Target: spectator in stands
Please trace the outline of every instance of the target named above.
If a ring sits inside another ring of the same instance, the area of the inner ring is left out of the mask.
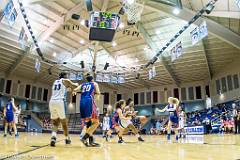
[[[159,119],[156,123],[156,126],[157,134],[160,134],[161,128],[161,124]]]
[[[209,118],[207,116],[203,121],[204,127],[205,125],[206,132],[207,134],[211,133],[212,127],[211,126],[211,122]]]
[[[236,106],[236,105],[234,102],[232,105],[233,110],[232,113],[234,121],[234,129],[236,135],[237,133],[240,129],[238,127],[238,112]]]
[[[238,123],[238,134],[240,134],[240,110],[238,110],[237,125]]]

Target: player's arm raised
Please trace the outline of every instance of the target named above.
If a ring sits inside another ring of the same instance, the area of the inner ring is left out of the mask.
[[[167,106],[164,107],[166,108],[160,109],[157,108],[157,111],[163,113],[161,112],[165,112],[167,110]]]
[[[99,87],[99,85],[98,84],[94,82],[95,93],[96,95],[96,100],[99,100],[101,93]]]
[[[78,87],[73,90],[73,93],[82,92],[82,85],[79,85]]]
[[[79,84],[77,83],[73,83],[71,80],[67,79],[63,79],[63,81],[62,81],[65,87],[74,89],[75,88],[79,86]]]

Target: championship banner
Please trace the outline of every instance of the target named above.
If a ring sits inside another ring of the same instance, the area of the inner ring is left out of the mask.
[[[206,21],[204,21],[201,25],[200,23],[199,30],[199,40],[204,38],[208,36],[208,31]]]
[[[37,60],[36,58],[35,63],[35,68],[38,73],[40,72],[40,68],[41,64],[38,58]]]
[[[171,49],[171,58],[172,62],[179,58],[182,54],[182,45],[181,40],[180,42],[176,44],[176,46]]]
[[[18,14],[17,13],[16,8],[15,10],[14,5],[12,1],[13,0],[9,1],[5,8],[4,9],[4,15],[6,19],[7,19],[10,26],[14,26],[13,25],[15,22]]]
[[[119,75],[117,82],[117,83],[121,84],[126,82],[125,81],[124,77],[120,76]]]
[[[238,7],[240,8],[240,0],[235,0]]]
[[[103,82],[103,75],[99,73],[97,73],[96,76],[96,81],[99,82]]]
[[[118,82],[118,78],[116,76],[112,75],[111,78],[111,83],[118,83],[117,80]]]
[[[149,80],[150,80],[156,76],[156,70],[154,65],[152,68],[152,69],[149,70]]]
[[[199,34],[198,36],[199,32],[198,30],[200,29],[197,27],[192,31],[190,32],[192,43],[192,45],[195,45],[199,40]]]
[[[208,31],[206,21],[205,21],[198,26],[192,31],[190,33],[192,41],[192,45],[194,45],[204,38],[208,36]]]
[[[102,82],[110,83],[108,82],[112,81],[110,79],[110,75],[108,74],[103,74],[103,81]]]
[[[25,31],[23,27],[22,28],[20,32],[18,40],[22,49],[26,49],[25,48],[27,41],[27,34],[26,36]]]

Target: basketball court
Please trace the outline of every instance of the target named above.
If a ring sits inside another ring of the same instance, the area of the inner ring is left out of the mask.
[[[12,137],[7,139],[1,138],[1,160],[6,159],[27,159],[55,159],[59,160],[70,159],[81,159],[92,160],[96,159],[103,160],[120,160],[124,159],[128,160],[143,159],[150,160],[154,159],[183,160],[200,160],[204,159],[213,160],[217,159],[222,160],[237,160],[240,156],[239,136],[227,135],[192,136],[188,137],[183,141],[179,143],[169,142],[167,141],[165,136],[144,136],[146,142],[144,143],[137,142],[136,138],[132,136],[127,136],[125,140],[126,144],[118,144],[116,137],[111,140],[111,142],[106,142],[102,137],[97,137],[97,141],[103,145],[99,148],[86,148],[81,144],[77,135],[72,136],[73,143],[67,147],[64,143],[63,139],[60,135],[56,148],[49,147],[49,134],[30,134],[21,134],[20,138],[16,140]],[[9,158],[5,157],[9,155]]]
[[[11,160],[15,159],[24,160],[32,159],[51,160],[183,160],[240,160],[240,8],[240,0],[0,0],[0,160]],[[108,142],[101,136],[108,136],[108,131],[114,126],[120,128]],[[17,123],[17,131],[13,134],[11,126],[5,130],[5,124]],[[121,135],[123,128],[130,128],[135,135]],[[101,147],[93,147],[94,141],[90,142],[91,136]],[[84,126],[88,131],[79,138]],[[116,124],[112,125],[113,117],[118,119]],[[54,108],[50,114],[50,104],[54,104]],[[100,119],[99,125],[93,120]],[[61,134],[55,134],[59,128]],[[131,115],[127,115],[126,107]],[[53,99],[58,102],[51,103]],[[83,140],[86,140],[86,147]],[[173,117],[177,122],[173,122]]]

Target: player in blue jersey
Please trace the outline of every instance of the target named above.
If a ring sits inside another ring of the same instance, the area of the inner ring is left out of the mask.
[[[73,91],[75,92],[79,92],[81,93],[80,104],[80,110],[81,118],[84,119],[86,127],[86,132],[82,138],[81,139],[82,143],[86,146],[90,146],[95,147],[101,146],[99,144],[94,142],[93,135],[94,131],[96,130],[99,125],[98,113],[97,112],[97,107],[94,100],[94,95],[98,96],[95,98],[98,99],[99,99],[100,92],[98,84],[95,81],[94,83],[93,77],[92,75],[88,73],[86,76],[86,78],[87,82],[82,84]],[[89,139],[89,142],[87,142],[87,139]]]
[[[177,132],[178,124],[178,113],[177,109],[178,111],[179,100],[177,98],[169,97],[168,99],[168,103],[169,103],[165,108],[161,110],[159,109],[157,109],[157,111],[162,112],[168,111],[169,113],[169,117],[167,129],[167,139],[170,140],[171,130],[172,126],[175,130],[176,140],[178,140],[178,130]]]
[[[14,122],[14,113],[17,109],[14,103],[14,98],[10,98],[7,103],[5,108],[4,109],[4,113],[3,113],[5,120],[4,136],[5,137],[7,136],[8,126],[10,129],[13,128],[16,138],[18,135],[15,123]]]

